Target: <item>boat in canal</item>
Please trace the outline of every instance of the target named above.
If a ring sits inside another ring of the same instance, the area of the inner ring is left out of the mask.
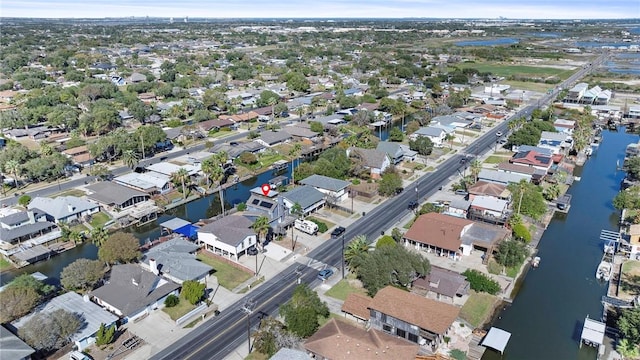
[[[541,259],[541,258],[537,256],[532,259],[531,264],[533,268],[537,268],[539,266]]]
[[[605,281],[606,282],[610,280],[611,275],[613,267],[611,262],[607,261],[603,258],[603,259],[598,266],[596,273],[596,279]]]

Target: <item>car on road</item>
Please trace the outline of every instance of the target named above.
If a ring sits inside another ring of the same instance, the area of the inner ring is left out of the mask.
[[[496,131],[496,136],[499,137],[500,137],[504,134],[502,132],[498,131],[497,133]]]
[[[331,236],[332,238],[336,238],[343,234],[346,230],[344,227],[340,226],[338,226],[331,232]]]
[[[418,206],[419,205],[417,201],[415,200],[413,200],[409,202],[408,207],[411,210],[415,210]]]
[[[334,273],[333,270],[329,269],[323,269],[325,270],[321,270],[318,274],[318,279],[324,281],[331,277],[333,274]]]
[[[230,142],[229,143],[230,146],[236,146],[240,144],[236,141],[232,141]]]

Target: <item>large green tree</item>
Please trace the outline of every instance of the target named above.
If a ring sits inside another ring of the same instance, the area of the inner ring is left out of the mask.
[[[433,144],[431,140],[427,137],[422,136],[418,136],[415,140],[410,140],[409,145],[410,149],[417,152],[421,155],[430,155],[433,149]]]
[[[636,345],[636,346],[640,345],[640,308],[636,307],[637,308],[623,310],[617,322],[617,326],[621,333],[624,339],[626,339],[632,344]]]
[[[98,260],[91,260],[83,258],[80,258],[65,267],[60,276],[60,280],[63,287],[70,290],[90,290],[102,279],[105,269],[104,263]]]
[[[300,284],[295,288],[291,299],[280,307],[280,314],[283,316],[288,329],[295,334],[303,338],[309,337],[318,329],[320,316],[325,318],[329,316],[329,309],[326,303],[321,301],[317,293],[306,284]]]
[[[30,312],[43,298],[55,289],[51,286],[47,285],[28,274],[24,274],[17,277],[11,282],[6,287],[0,294],[0,319],[0,323],[8,322],[18,318]]]
[[[504,266],[509,267],[520,265],[528,255],[528,251],[526,247],[522,242],[514,240],[507,240],[501,242],[498,248],[497,252],[495,256],[498,263]]]
[[[63,309],[59,309],[51,312],[39,312],[32,317],[19,329],[18,334],[24,341],[35,349],[47,351],[60,348],[69,343],[72,335],[76,333],[83,325],[83,321],[78,314]]]
[[[547,206],[540,187],[523,179],[520,183],[508,185],[508,189],[512,194],[513,203],[512,205],[515,212],[530,216],[535,219],[539,219],[547,212]]]
[[[389,167],[383,172],[381,178],[378,182],[378,194],[385,196],[390,196],[395,194],[397,190],[402,188],[402,179],[394,167]]]
[[[116,232],[109,237],[99,249],[98,254],[100,260],[109,264],[122,263],[126,263],[134,261],[140,258],[141,254],[139,249],[140,245],[139,240],[129,233],[120,232]]]
[[[205,288],[206,288],[205,284],[192,280],[188,280],[182,283],[182,289],[180,295],[188,301],[193,305],[199,302],[203,297],[205,293]]]

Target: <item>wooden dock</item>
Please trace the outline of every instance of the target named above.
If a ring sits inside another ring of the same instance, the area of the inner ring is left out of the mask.
[[[469,350],[467,353],[467,358],[470,360],[480,360],[485,352],[486,348],[480,345],[481,340],[485,335],[483,330],[483,332],[474,331],[472,335],[472,339],[469,345]]]

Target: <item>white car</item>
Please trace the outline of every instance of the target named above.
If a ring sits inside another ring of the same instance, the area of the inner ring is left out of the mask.
[[[92,360],[90,357],[81,352],[77,351],[73,351],[72,353],[71,351],[70,358],[72,360]]]
[[[502,132],[496,132],[496,136],[499,137],[501,137],[503,135]]]

